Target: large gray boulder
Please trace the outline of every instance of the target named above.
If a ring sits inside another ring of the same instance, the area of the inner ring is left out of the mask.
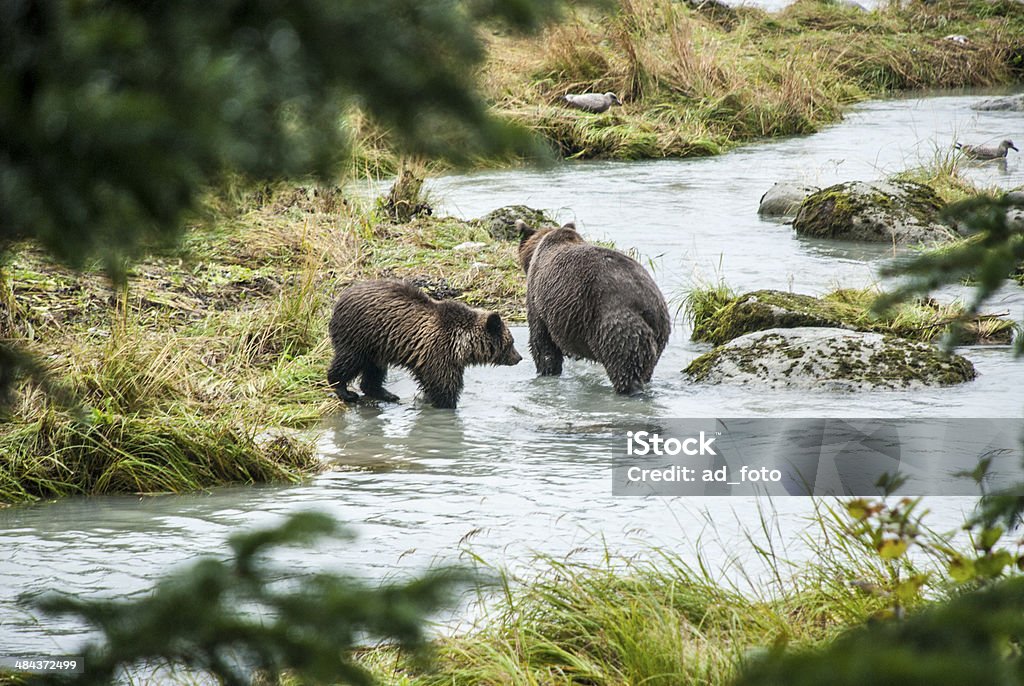
[[[831,391],[900,390],[960,384],[976,377],[976,371],[970,361],[958,355],[945,353],[930,345],[881,334],[820,327],[773,329],[747,334],[718,347],[694,360],[684,372],[693,380],[700,383],[750,385],[772,389],[782,388]]]
[[[971,109],[979,111],[1003,111],[1024,112],[1024,93],[1018,95],[986,99],[971,106]]]
[[[847,182],[828,187],[810,195],[803,202],[792,224],[798,234],[811,237],[880,242],[902,245],[940,243],[955,237],[954,233],[939,221],[939,214],[945,204],[929,186],[909,181],[886,180],[873,182]]]
[[[764,217],[794,217],[805,199],[810,195],[820,190],[818,187],[790,182],[776,182],[761,198],[758,210],[758,214]]]

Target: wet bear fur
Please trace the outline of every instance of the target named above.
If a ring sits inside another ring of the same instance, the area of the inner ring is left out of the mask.
[[[360,397],[347,386],[357,376],[361,376],[360,389],[369,398],[395,403],[399,398],[383,388],[388,366],[395,365],[409,369],[427,399],[438,408],[455,408],[463,387],[463,371],[469,365],[515,365],[522,359],[514,346],[512,335],[498,314],[475,309],[455,300],[434,300],[412,285],[397,280],[382,280],[355,283],[344,290],[338,299],[328,328],[335,353],[326,377],[341,401],[353,403]]]
[[[520,233],[519,260],[527,276],[527,313],[530,332],[529,346],[538,372],[541,376],[561,374],[564,356],[595,361],[603,365],[617,394],[634,394],[650,381],[656,364],[666,346],[670,332],[670,317],[664,297],[646,270],[634,260],[621,253],[585,242],[571,223],[559,228],[532,229],[521,221],[517,223]]]

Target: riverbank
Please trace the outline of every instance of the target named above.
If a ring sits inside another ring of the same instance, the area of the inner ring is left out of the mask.
[[[46,364],[50,378],[68,389],[81,405],[67,407],[34,382],[22,386],[9,418],[0,427],[0,503],[9,504],[83,494],[184,492],[233,483],[298,481],[324,468],[309,441],[296,432],[344,409],[326,386],[325,371],[332,355],[326,329],[334,295],[356,278],[409,278],[436,297],[457,297],[474,306],[496,310],[511,323],[524,320],[525,280],[516,261],[516,241],[490,223],[431,216],[426,205],[406,222],[390,217],[386,203],[346,200],[338,188],[284,185],[231,189],[212,196],[179,247],[160,250],[132,267],[126,287],[114,288],[97,270],[78,274],[52,263],[42,253],[24,245],[4,268],[3,335],[24,345]],[[931,183],[945,200],[986,192],[960,177],[954,165],[909,171],[904,176]],[[899,318],[901,324],[936,337],[955,311],[929,305],[929,311]],[[722,309],[728,299],[723,291],[712,289],[691,295],[691,315]],[[857,317],[865,318],[873,293],[856,293]]]
[[[463,552],[475,570],[461,569],[454,577],[475,603],[469,623],[428,632],[426,646],[410,640],[408,652],[391,640],[367,646],[365,640],[325,644],[303,639],[291,645],[296,655],[323,655],[322,660],[298,661],[328,684],[339,678],[399,686],[438,684],[587,684],[696,683],[724,686],[787,654],[806,656],[841,645],[843,634],[910,625],[928,611],[1017,573],[1020,545],[1000,527],[970,526],[971,533],[933,530],[930,511],[919,498],[817,500],[794,536],[806,543],[807,555],[789,558],[791,539],[768,500],[745,518],[714,520],[707,511],[699,538],[686,537],[669,549],[635,544],[629,554],[583,547],[559,556],[540,555],[517,563],[514,570],[489,565],[467,545]],[[215,592],[204,620],[249,627],[253,607],[283,602],[279,595],[261,595],[248,606],[232,602],[278,579],[279,570],[262,556],[241,582],[231,571],[221,577],[220,558],[180,567],[149,592],[85,617],[108,630],[84,646],[88,669],[123,669],[133,683],[193,683],[204,680],[202,669],[207,643],[195,643],[195,633],[150,620],[183,587],[201,595],[212,575],[226,586]],[[265,664],[297,664],[280,659],[280,637],[288,630],[368,624],[370,636],[387,636],[396,624],[394,609],[381,624],[379,607],[364,619],[358,597],[345,592],[356,582],[327,571],[301,582],[284,597],[296,604],[329,598],[306,614],[285,614],[263,632],[241,631],[234,644],[217,635],[211,639],[226,655],[243,655],[241,663],[253,665],[260,655],[275,656]],[[437,570],[434,581],[391,578],[386,596],[406,619],[415,618],[423,605],[438,602],[427,590],[447,573]],[[140,624],[140,633],[110,630],[110,612]],[[37,683],[36,678],[0,673],[0,684]],[[288,684],[300,683],[299,675],[285,671],[268,680]],[[713,562],[720,546],[731,551],[725,564]],[[748,542],[746,555],[735,550],[735,536]],[[913,652],[912,642],[888,646],[891,650]],[[260,531],[252,540],[278,541]],[[82,600],[89,609],[108,601]],[[231,546],[239,558],[249,546]],[[333,667],[340,651],[345,661],[342,668]],[[281,539],[296,527],[275,530]],[[263,683],[268,676],[257,672],[255,682]]]
[[[890,509],[880,503],[853,501],[841,506],[819,503],[808,535],[818,541],[813,558],[800,562],[788,561],[770,542],[772,522],[759,522],[770,541],[754,545],[753,559],[734,560],[728,573],[715,572],[699,553],[695,562],[672,550],[651,550],[626,558],[608,554],[599,563],[540,557],[520,579],[500,570],[479,618],[468,627],[434,642],[431,667],[424,667],[387,646],[366,651],[360,658],[381,684],[400,686],[479,684],[663,684],[696,683],[719,686],[733,683],[742,670],[771,655],[826,647],[848,629],[908,615],[959,593],[939,560],[956,554],[945,538],[921,527],[916,503],[904,501]],[[891,554],[875,545],[873,536],[883,529],[901,549]],[[880,526],[884,513],[907,518],[905,532],[898,536],[899,519]],[[761,536],[746,532],[753,544]],[[915,559],[905,553],[909,544]],[[861,507],[876,508],[870,515]]]
[[[325,371],[332,355],[326,328],[334,296],[345,284],[360,278],[409,277],[435,294],[456,295],[475,306],[494,308],[510,319],[521,319],[524,287],[512,242],[494,240],[482,226],[454,219],[420,216],[404,224],[390,224],[378,208],[352,207],[337,189],[282,185],[224,192],[211,199],[179,247],[161,250],[132,266],[126,286],[115,289],[99,271],[74,272],[58,265],[32,246],[22,246],[3,267],[0,336],[25,346],[43,362],[50,379],[79,401],[69,406],[37,383],[22,384],[0,432],[0,503],[9,504],[74,495],[181,492],[234,483],[297,481],[323,468],[310,441],[292,430],[309,427],[328,414],[345,411],[326,385]]]
[[[556,155],[567,158],[640,159],[713,155],[758,138],[812,133],[841,119],[844,107],[858,101],[916,89],[1000,86],[1020,83],[1024,76],[1024,5],[1010,0],[939,0],[935,2],[892,3],[871,13],[844,3],[821,0],[799,0],[778,13],[769,13],[753,7],[728,8],[716,2],[703,3],[704,10],[668,0],[624,0],[614,8],[579,6],[568,8],[564,20],[535,37],[517,37],[495,29],[487,38],[489,57],[480,74],[481,88],[497,114],[525,126],[546,140]],[[397,170],[398,158],[389,151],[387,134],[358,118],[352,127],[358,137],[352,166],[356,174],[387,175]],[[559,100],[564,93],[615,92],[624,104],[599,115],[567,109]]]

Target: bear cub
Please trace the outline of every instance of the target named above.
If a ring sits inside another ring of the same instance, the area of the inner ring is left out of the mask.
[[[670,317],[665,299],[652,278],[640,264],[622,253],[585,242],[571,223],[559,228],[533,229],[520,220],[516,222],[520,234],[519,261],[527,277],[527,315],[530,332],[529,345],[538,373],[543,376],[561,374],[564,356],[595,361],[603,365],[617,393],[627,395],[636,393],[651,380],[654,368],[666,345],[670,334]]]
[[[467,365],[515,365],[522,359],[514,346],[512,335],[498,314],[475,309],[455,300],[434,300],[414,286],[394,279],[354,283],[341,293],[335,306],[329,328],[335,355],[327,374],[328,381],[341,400],[350,404],[360,397],[347,386],[357,376],[361,376],[360,388],[366,397],[394,403],[399,398],[383,388],[388,365],[398,365],[409,369],[428,400],[439,408],[455,408],[463,387],[463,372]]]

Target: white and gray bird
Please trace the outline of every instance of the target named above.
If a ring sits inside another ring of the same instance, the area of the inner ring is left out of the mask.
[[[574,108],[589,112],[598,113],[604,112],[609,109],[612,105],[622,105],[622,103],[616,95],[612,92],[608,92],[603,94],[594,93],[578,94],[568,94],[562,97],[568,106]]]
[[[1009,149],[1020,152],[1011,140],[1004,140],[997,146],[968,145],[957,143],[955,147],[963,152],[966,157],[981,160],[989,160],[1005,158]]]

